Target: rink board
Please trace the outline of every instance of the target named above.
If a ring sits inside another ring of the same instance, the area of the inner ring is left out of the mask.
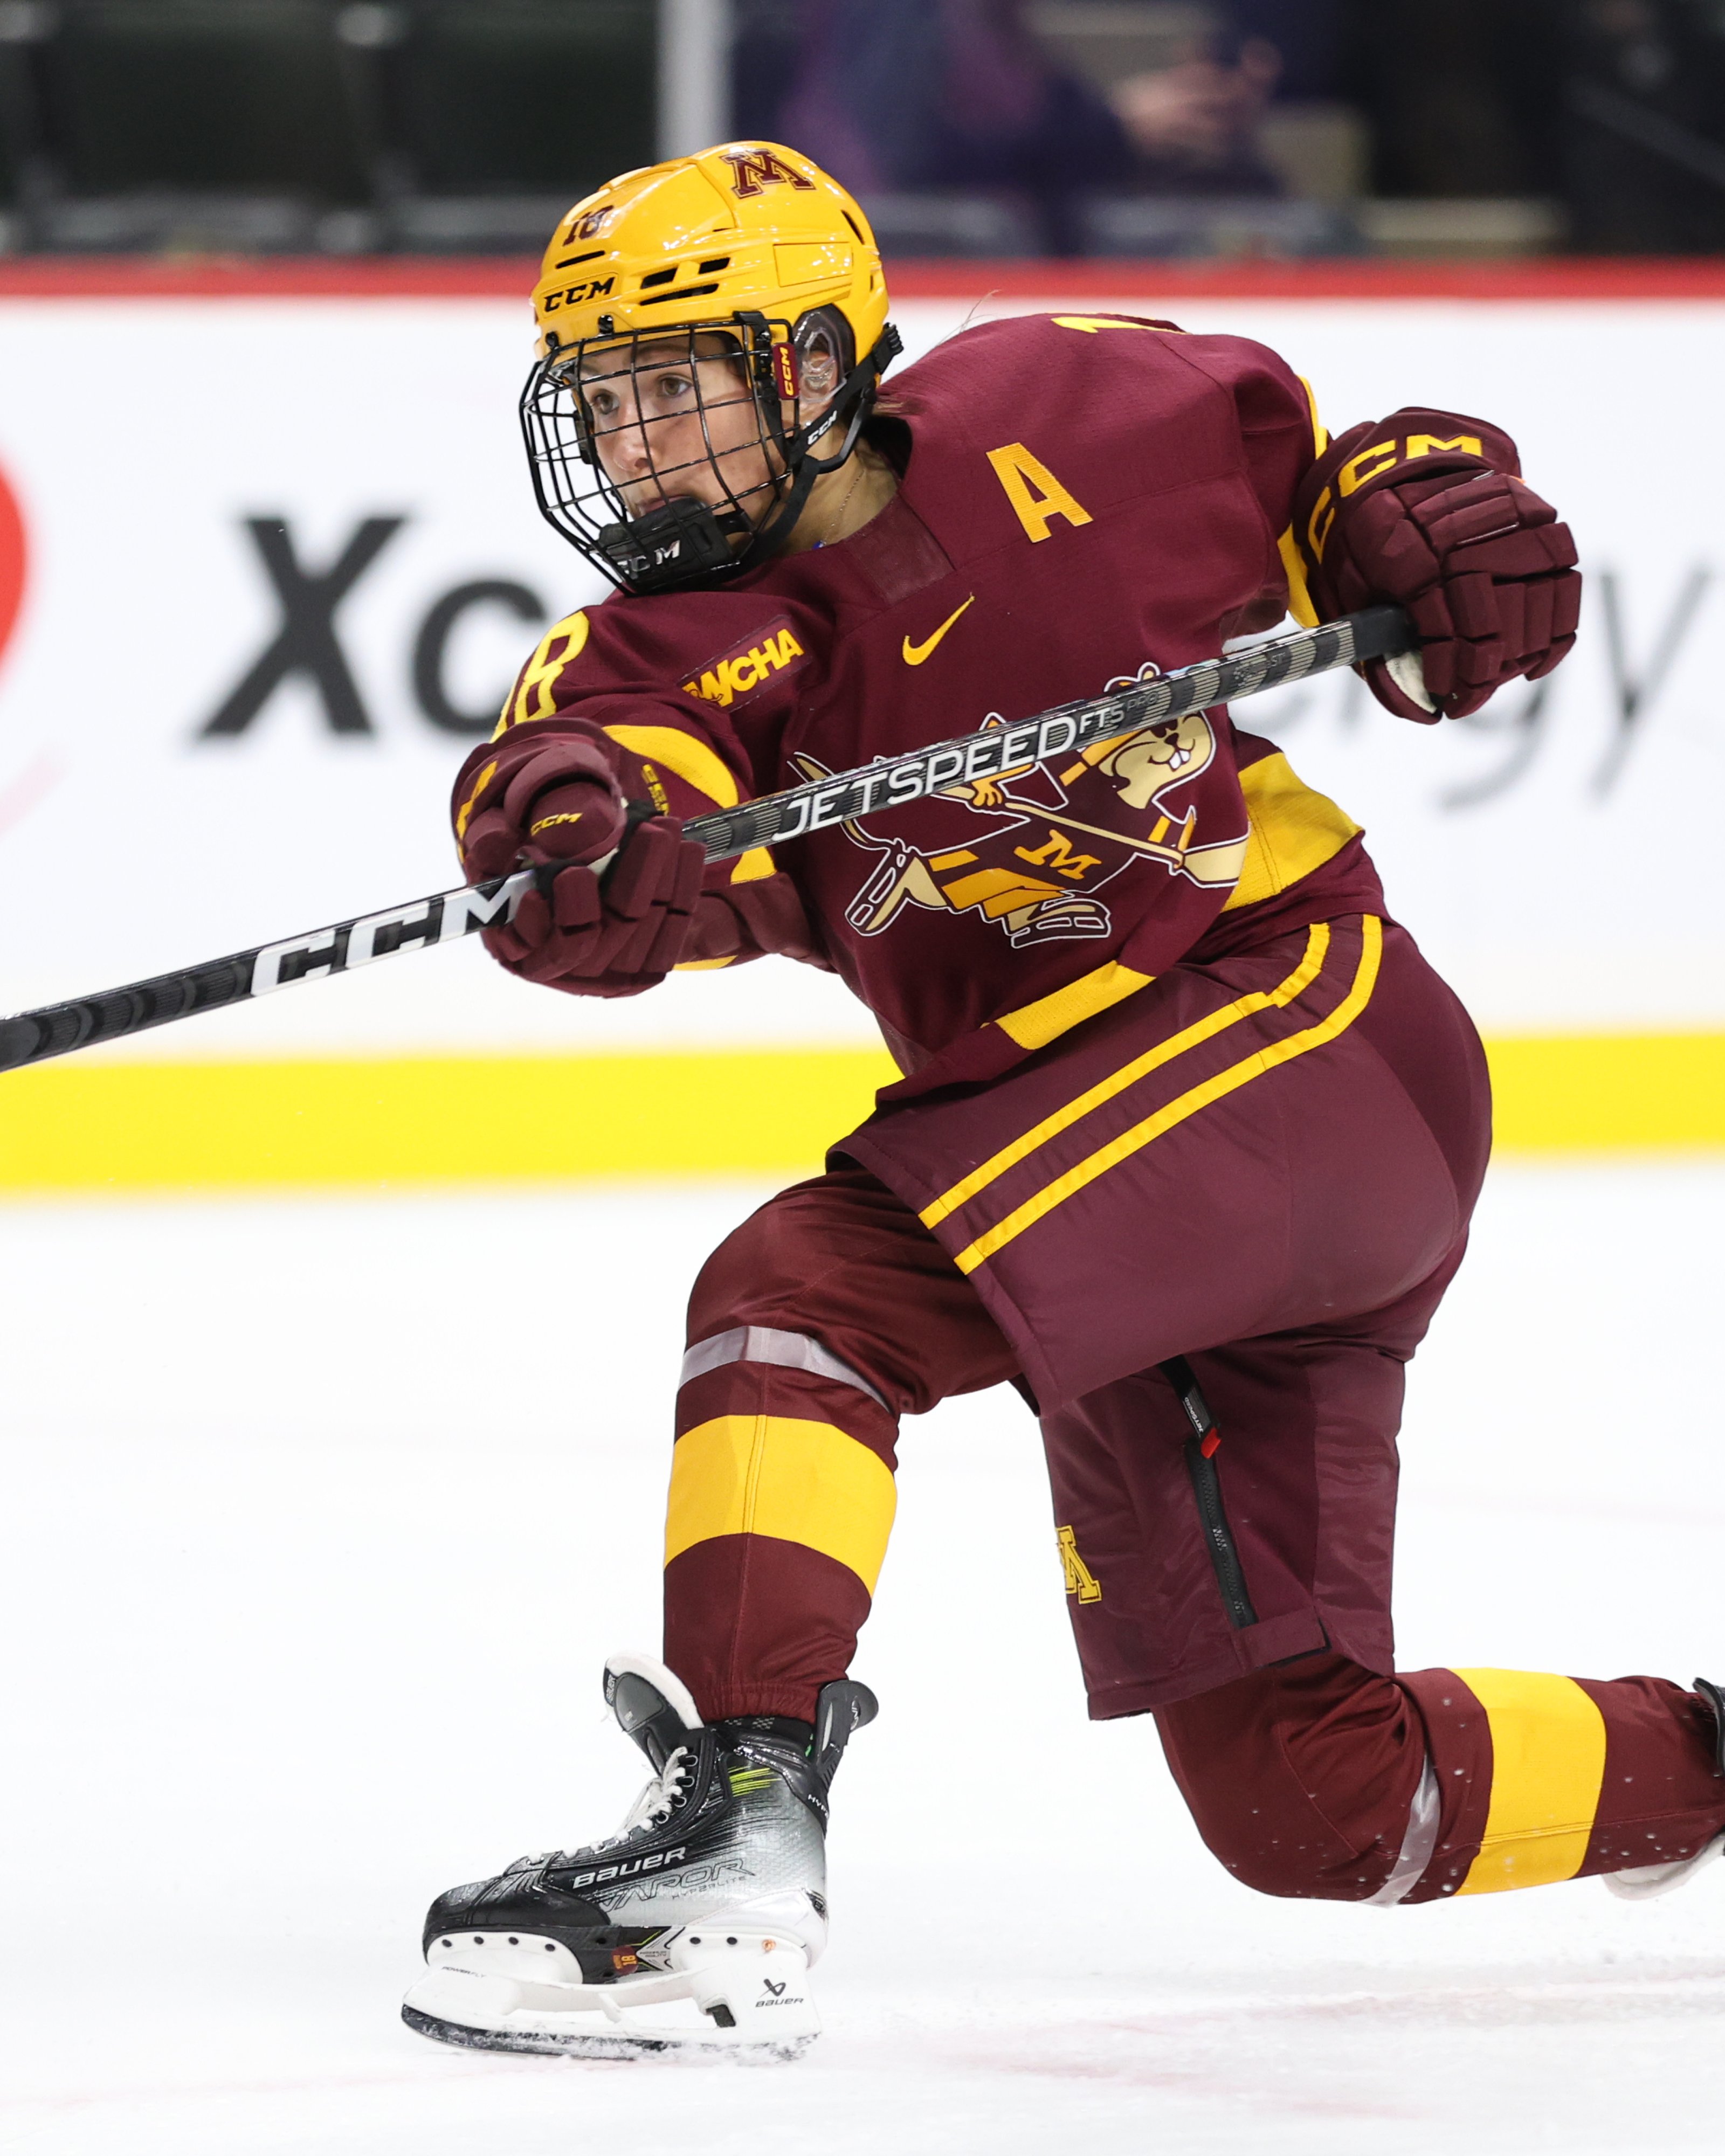
[[[0,1126],[0,1190],[18,1194],[295,1184],[393,1186],[468,1181],[519,1182],[615,1176],[662,1178],[819,1172],[827,1146],[867,1115],[875,1087],[896,1075],[884,1052],[840,1048],[798,1051],[723,1049],[637,1055],[485,1057],[63,1065],[16,1073],[4,1080],[13,1111]],[[1491,1042],[1498,1153],[1653,1153],[1725,1148],[1725,1034],[1502,1040]]]
[[[447,883],[449,782],[544,624],[598,596],[585,570],[532,512],[513,416],[529,342],[521,265],[76,266],[20,263],[0,270],[0,1005],[14,1009],[109,986],[407,899]],[[1394,911],[1460,991],[1493,1046],[1502,1144],[1530,1150],[1725,1145],[1725,937],[1715,866],[1725,735],[1715,683],[1722,590],[1713,505],[1725,495],[1725,434],[1657,418],[1711,409],[1725,361],[1725,275],[1712,265],[1401,270],[1367,264],[1230,270],[1023,264],[904,271],[895,310],[913,357],[971,318],[1030,311],[1132,313],[1260,337],[1290,357],[1337,426],[1411,400],[1491,415],[1519,439],[1527,470],[1571,520],[1590,579],[1580,648],[1548,685],[1512,688],[1473,721],[1434,730],[1399,726],[1348,676],[1268,696],[1240,713],[1365,825]],[[14,1105],[0,1137],[0,1189],[753,1171],[803,1168],[861,1114],[886,1068],[869,1018],[834,980],[777,963],[679,981],[636,1003],[593,1004],[520,987],[471,950],[436,953],[193,1021],[6,1084]],[[319,629],[323,668],[255,685],[279,633]],[[359,566],[321,616],[311,587],[345,555]],[[1096,687],[1147,654],[1098,650]]]

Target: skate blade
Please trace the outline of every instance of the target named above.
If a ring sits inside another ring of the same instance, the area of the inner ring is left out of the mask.
[[[676,2054],[768,2060],[795,2058],[819,2032],[820,2022],[808,1990],[806,1957],[788,1945],[762,1943],[683,1960],[682,1967],[598,1985],[531,1980],[493,1967],[440,1959],[409,1989],[402,2011],[408,2025],[429,2038],[467,2047],[591,2057],[638,2057]],[[670,2007],[670,2020],[641,2013],[646,2007]]]
[[[404,2003],[400,2012],[407,2027],[428,2038],[454,2047],[576,2059],[717,2061],[768,2064],[788,2063],[801,2056],[815,2041],[812,2033],[775,2043],[738,2042],[716,2031],[710,2040],[691,2030],[661,2035],[548,2033],[517,2030],[490,2030],[439,2019]]]

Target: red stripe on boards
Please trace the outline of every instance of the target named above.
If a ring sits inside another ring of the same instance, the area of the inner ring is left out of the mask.
[[[1131,300],[1135,298],[1378,300],[1450,299],[1517,303],[1535,301],[1725,300],[1725,259],[1550,259],[1508,262],[1342,259],[1294,262],[1102,259],[903,260],[887,264],[889,286],[898,299]],[[164,298],[526,299],[539,270],[536,258],[199,258],[25,256],[0,261],[0,299]]]

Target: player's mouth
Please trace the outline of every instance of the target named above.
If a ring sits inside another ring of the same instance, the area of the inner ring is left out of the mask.
[[[625,506],[630,516],[636,519],[669,506],[674,501],[691,501],[710,506],[699,494],[691,490],[675,493],[667,493],[663,488],[643,486],[639,488],[624,488],[623,491]]]

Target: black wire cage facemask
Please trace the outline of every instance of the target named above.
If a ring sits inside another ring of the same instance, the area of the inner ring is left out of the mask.
[[[531,372],[519,407],[535,491],[542,515],[616,587],[635,594],[721,581],[757,566],[788,538],[818,477],[839,468],[854,451],[881,372],[902,344],[890,324],[871,352],[849,369],[849,327],[829,310],[816,311],[793,326],[752,312],[674,328],[601,336],[551,351]],[[787,427],[783,413],[804,386],[825,400],[806,422]],[[717,506],[695,495],[716,474],[722,493]]]

